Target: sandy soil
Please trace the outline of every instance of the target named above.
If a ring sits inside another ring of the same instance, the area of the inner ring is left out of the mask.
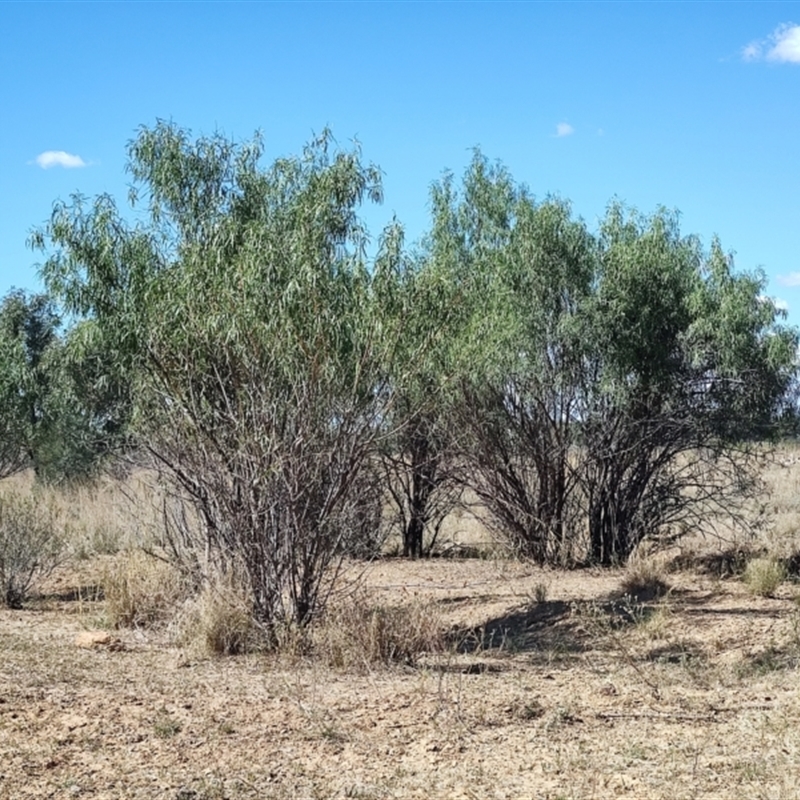
[[[75,575],[61,574],[48,598],[23,611],[0,610],[0,798],[168,798],[178,800],[232,798],[800,798],[799,612],[788,584],[775,599],[754,599],[740,582],[687,573],[669,574],[672,594],[654,605],[609,601],[621,584],[622,573],[546,572],[513,563],[474,560],[416,563],[388,560],[373,564],[365,575],[376,603],[424,602],[447,628],[461,629],[461,646],[420,658],[416,665],[343,672],[310,662],[255,655],[232,658],[195,658],[171,644],[165,633],[115,630],[109,642],[87,649],[75,645],[76,635],[102,625],[103,604],[73,598]],[[534,601],[537,584],[547,586],[546,602]]]

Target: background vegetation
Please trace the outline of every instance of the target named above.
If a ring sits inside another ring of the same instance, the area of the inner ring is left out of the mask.
[[[661,209],[649,216],[613,203],[595,232],[559,198],[540,199],[477,151],[461,182],[448,173],[432,186],[430,231],[418,247],[406,248],[400,222],[389,223],[374,243],[358,213],[362,203],[382,200],[381,170],[363,162],[358,149],[340,150],[327,130],[295,155],[264,166],[260,140],[237,143],[220,136],[196,139],[171,123],[141,129],[128,148],[134,216],[123,214],[109,196],[56,203],[50,221],[31,236],[46,258],[41,270],[48,294],[9,293],[0,309],[0,477],[33,467],[40,483],[76,483],[108,470],[145,469],[158,487],[160,530],[146,547],[179,569],[174,585],[204,597],[217,585],[235,586],[239,616],[243,604],[269,644],[278,645],[319,618],[335,591],[343,558],[377,556],[392,532],[400,536],[405,556],[430,555],[444,520],[460,503],[478,505],[489,528],[519,556],[544,565],[619,564],[645,543],[656,547],[720,524],[750,526],[745,510],[758,491],[758,466],[769,444],[792,427],[798,333],[763,294],[764,276],[738,272],[718,240],[708,247],[679,229],[677,214]]]

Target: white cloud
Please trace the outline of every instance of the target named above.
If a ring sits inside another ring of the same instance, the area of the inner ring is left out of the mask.
[[[789,308],[788,302],[780,298],[763,295],[759,295],[758,301],[763,304],[769,303],[778,311],[783,313],[788,312]]]
[[[41,168],[46,169],[56,166],[60,166],[66,168],[78,168],[87,166],[87,164],[80,156],[68,153],[64,151],[45,151],[36,157],[35,161]]]
[[[784,300],[780,298],[761,295],[756,299],[763,304],[771,304],[775,310],[781,313],[786,313],[789,309],[789,304]]]
[[[555,136],[558,138],[569,136],[574,133],[574,128],[569,123],[565,122],[561,122],[556,125],[556,132]]]
[[[774,44],[767,54],[767,58],[770,60],[793,63],[800,63],[800,25],[796,25],[786,24],[781,26],[773,33],[772,37]]]
[[[752,61],[757,60],[761,57],[762,47],[759,42],[751,42],[751,43],[742,48],[742,58],[746,61]]]
[[[777,282],[781,285],[787,287],[795,287],[800,286],[800,272],[793,272],[786,275],[777,276]]]
[[[742,48],[741,54],[744,61],[755,61],[763,59],[784,63],[800,63],[800,26],[792,23],[785,23],[780,25],[768,36],[763,39],[754,41]]]

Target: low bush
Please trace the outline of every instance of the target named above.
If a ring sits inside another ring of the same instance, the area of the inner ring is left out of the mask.
[[[243,583],[233,575],[217,577],[206,584],[197,597],[193,598],[185,607],[178,623],[178,639],[183,646],[212,655],[238,655],[260,649],[267,642],[254,620],[252,599]]]
[[[621,593],[630,597],[637,603],[647,603],[664,596],[669,592],[670,587],[664,576],[664,566],[653,557],[635,555],[629,559],[626,568],[626,572],[621,584]]]
[[[59,564],[64,548],[62,538],[52,506],[32,494],[24,495],[12,491],[0,495],[0,604],[13,608],[21,607],[35,583],[49,574]]]

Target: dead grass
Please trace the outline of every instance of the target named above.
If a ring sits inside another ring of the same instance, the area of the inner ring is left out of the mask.
[[[751,596],[739,580],[724,580],[720,591],[710,577],[684,572],[670,575],[674,591],[632,619],[622,614],[615,598],[625,575],[620,571],[543,572],[514,562],[462,561],[403,562],[377,561],[367,570],[361,599],[337,605],[316,632],[317,657],[286,660],[257,652],[238,659],[190,657],[156,629],[120,629],[121,649],[81,650],[71,643],[84,622],[63,603],[40,611],[0,611],[0,797],[29,798],[85,795],[106,798],[288,798],[294,797],[557,798],[793,798],[800,743],[796,664],[798,612],[793,602]],[[515,647],[456,652],[435,647],[456,622],[507,631]],[[384,666],[390,641],[404,641],[423,630],[412,658]],[[547,580],[548,598],[531,606],[536,586]],[[88,613],[98,614],[105,605],[99,598]]]
[[[11,491],[0,495],[0,604],[19,608],[27,598],[31,589],[57,567],[64,550],[64,542],[55,520],[53,508],[42,498]]]
[[[772,556],[771,558],[757,558],[748,562],[742,577],[743,581],[754,595],[762,597],[772,597],[787,577],[787,567]]]
[[[443,622],[434,604],[416,601],[406,605],[385,605],[377,603],[361,590],[356,590],[340,598],[327,609],[323,618],[313,626],[310,634],[313,654],[330,666],[345,669],[363,669],[379,664],[388,665],[398,663],[413,665],[421,655],[441,652],[445,645]]]
[[[113,555],[123,550],[152,545],[157,538],[160,525],[160,512],[150,477],[145,471],[132,475],[125,482],[103,477],[93,484],[63,487],[35,486],[31,470],[0,481],[0,495],[11,494],[30,496],[34,494],[39,504],[49,509],[70,557],[76,560],[89,560],[100,555]]]
[[[622,616],[614,600],[623,572],[548,572],[549,598],[521,613],[520,605],[544,579],[542,571],[509,562],[377,562],[367,571],[362,601],[332,608],[324,639],[316,657],[288,660],[254,652],[240,659],[188,657],[157,631],[120,629],[124,649],[80,650],[71,643],[83,621],[61,605],[42,611],[0,611],[0,797],[88,796],[107,798],[288,798],[295,797],[556,798],[793,798],[800,741],[796,659],[797,606],[790,602],[750,596],[740,580],[724,581],[724,591],[712,591],[712,579],[688,573],[673,574],[674,590],[637,621]],[[515,647],[457,653],[447,649],[415,657],[415,665],[384,666],[377,643],[375,663],[359,661],[368,630],[387,630],[381,609],[406,609],[404,618],[390,616],[395,636],[430,624],[436,636],[446,635],[453,622],[478,619],[514,630]],[[576,602],[594,608],[597,624],[576,610]]]
[[[184,579],[175,567],[140,550],[126,551],[110,563],[106,563],[102,571],[101,583],[105,599],[105,607],[109,626],[116,627],[146,628],[165,625],[172,620],[181,604],[187,599],[188,591]]]
[[[191,652],[209,655],[239,655],[263,650],[264,637],[252,618],[252,601],[243,583],[235,575],[219,576],[205,585],[198,596],[188,599],[176,620],[177,638],[180,644]]]
[[[628,562],[620,587],[621,593],[638,603],[649,602],[661,598],[669,592],[670,586],[666,578],[666,571],[663,561],[651,555],[643,554],[635,554]]]

